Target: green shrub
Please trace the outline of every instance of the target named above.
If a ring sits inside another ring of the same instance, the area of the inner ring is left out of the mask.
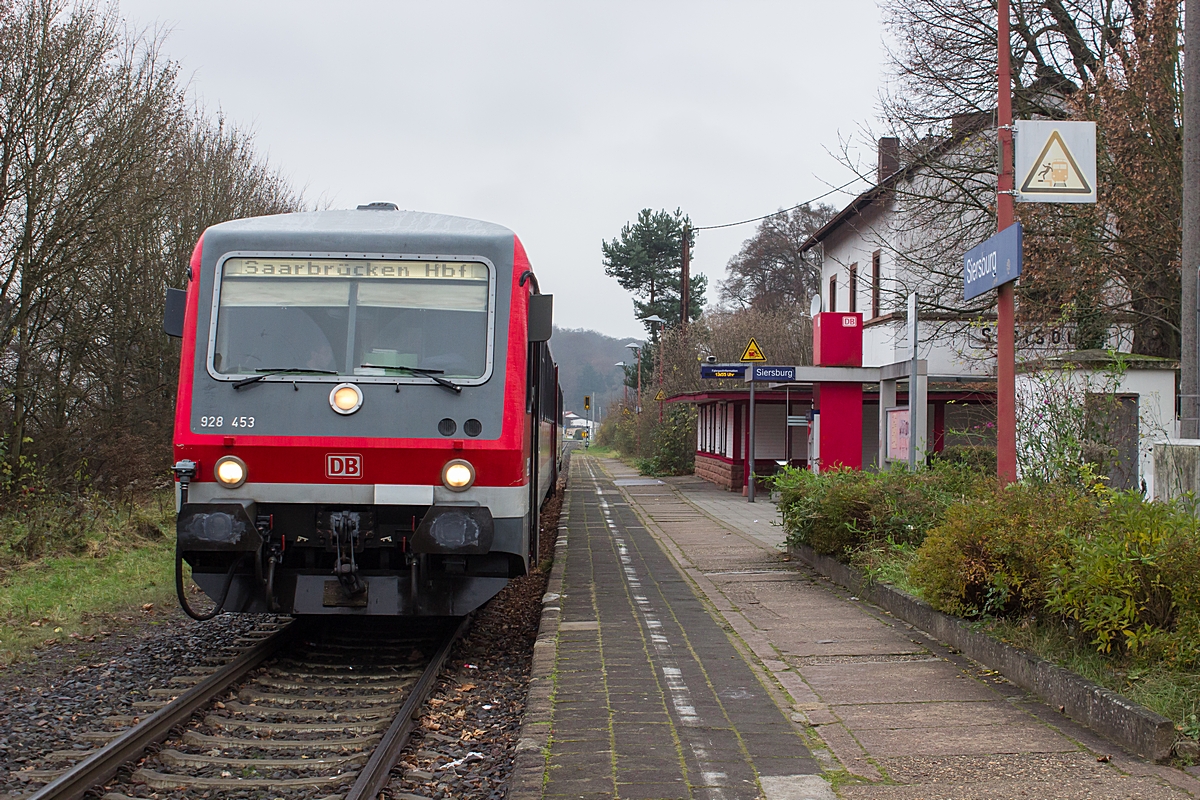
[[[965,466],[986,474],[995,475],[997,467],[997,453],[995,447],[984,445],[958,445],[945,448],[942,452],[934,453],[931,457],[931,462],[935,464],[941,462]]]
[[[641,473],[654,476],[691,474],[694,470],[696,439],[696,412],[691,406],[671,406],[667,412],[662,423],[654,426],[651,436],[652,448],[649,457],[638,460],[637,465]]]
[[[1200,564],[1200,538],[1193,506],[1144,501],[1135,493],[1111,493],[1101,520],[1091,531],[1073,538],[1069,552],[1055,568],[1046,608],[1076,622],[1099,650],[1124,652],[1136,658],[1164,659],[1184,665],[1200,665],[1200,589],[1197,585],[1197,568]]]
[[[940,522],[947,508],[964,497],[980,492],[989,482],[982,472],[962,464],[938,463],[933,467],[913,473],[899,468],[880,473],[842,469],[815,474],[803,469],[787,468],[771,479],[772,486],[781,492],[780,507],[789,542],[809,545],[819,553],[846,557],[862,548],[886,543],[895,546],[919,545],[929,529]]]
[[[1067,558],[1074,541],[1097,523],[1101,507],[1094,499],[1071,488],[1018,484],[982,493],[949,508],[942,523],[928,532],[908,575],[912,583],[935,608],[965,617],[1033,612],[1043,609],[1055,568]]]

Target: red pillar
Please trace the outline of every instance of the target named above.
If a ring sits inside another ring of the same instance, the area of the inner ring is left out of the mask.
[[[1015,311],[1014,282],[1009,282],[999,286],[997,341],[997,464],[998,478],[1003,486],[1017,480],[1016,462],[1015,377]],[[998,0],[998,68],[999,77],[998,96],[998,133],[1001,146],[1001,161],[997,197],[997,230],[1001,231],[1014,224],[1014,209],[1012,159],[1011,47],[1009,28],[1009,0]]]

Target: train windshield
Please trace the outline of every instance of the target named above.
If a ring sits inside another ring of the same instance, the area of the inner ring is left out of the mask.
[[[462,381],[484,377],[487,367],[490,274],[487,265],[476,262],[262,258],[229,258],[223,264],[212,364],[217,374],[246,375],[276,369],[330,371],[342,376],[393,376],[406,379],[415,375],[403,368],[427,370]]]

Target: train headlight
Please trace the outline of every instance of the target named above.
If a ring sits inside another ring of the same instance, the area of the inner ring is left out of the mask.
[[[360,409],[363,403],[363,394],[359,387],[350,383],[342,383],[334,387],[331,391],[329,398],[330,405],[334,411],[342,415],[351,415]]]
[[[223,487],[232,489],[240,487],[245,483],[247,476],[247,469],[245,464],[241,459],[234,456],[223,456],[215,463],[214,474],[216,479]]]
[[[444,466],[442,472],[442,480],[447,489],[454,491],[463,491],[469,488],[474,482],[476,476],[475,469],[468,461],[461,459],[454,459]]]

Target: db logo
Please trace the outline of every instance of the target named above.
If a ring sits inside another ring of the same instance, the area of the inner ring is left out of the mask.
[[[327,478],[344,479],[357,479],[362,477],[362,456],[358,454],[326,454],[326,474]]]
[[[851,327],[849,328],[857,327],[857,316],[843,316],[842,321],[843,327]]]

